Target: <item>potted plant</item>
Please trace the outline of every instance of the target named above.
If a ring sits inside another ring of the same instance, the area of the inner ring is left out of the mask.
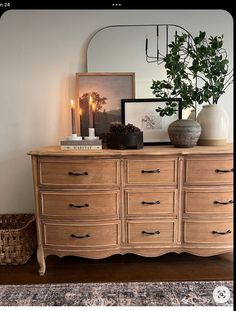
[[[233,82],[233,75],[229,68],[226,50],[223,47],[223,35],[219,36],[206,38],[206,33],[201,31],[199,35],[192,39],[188,34],[175,35],[175,40],[169,44],[169,52],[164,59],[167,76],[167,80],[153,80],[151,88],[155,96],[160,98],[173,97],[182,97],[182,109],[195,108],[195,101],[199,104],[206,103],[196,119],[201,125],[201,135],[198,143],[204,145],[224,144],[227,139],[227,128],[228,122],[226,113],[220,105],[217,105],[221,96],[225,91]],[[170,105],[167,101],[165,109],[158,107],[157,111],[162,116],[167,115],[171,115],[176,112],[177,103],[173,102]]]

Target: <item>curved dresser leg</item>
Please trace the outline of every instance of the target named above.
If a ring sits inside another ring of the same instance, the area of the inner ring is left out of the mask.
[[[40,267],[38,271],[41,277],[42,276],[45,274],[46,268],[45,260],[44,255],[43,248],[40,244],[37,249],[37,260]]]

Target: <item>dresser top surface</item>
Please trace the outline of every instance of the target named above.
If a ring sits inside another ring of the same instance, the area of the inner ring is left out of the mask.
[[[159,155],[183,155],[206,154],[233,154],[233,146],[232,142],[227,144],[222,146],[197,146],[190,148],[176,148],[171,145],[146,146],[142,149],[136,150],[132,149],[120,150],[107,149],[95,150],[61,150],[59,146],[50,146],[44,147],[37,149],[32,150],[28,152],[28,155],[49,156],[112,156],[131,156],[148,155],[152,156]]]

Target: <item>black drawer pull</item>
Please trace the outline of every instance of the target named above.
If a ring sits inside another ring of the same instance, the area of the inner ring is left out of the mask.
[[[160,169],[155,169],[157,170],[143,170],[140,172],[145,173],[160,173]]]
[[[142,234],[153,235],[159,235],[160,233],[160,231],[158,230],[154,232],[152,232],[142,231]]]
[[[79,239],[88,238],[91,236],[88,234],[83,235],[83,236],[72,234],[71,233],[71,237]]]
[[[223,235],[230,234],[231,232],[231,230],[226,230],[228,231],[224,232],[212,231],[212,234],[216,234]]]
[[[70,172],[72,171],[68,172],[68,175],[73,176],[83,176],[88,175],[88,172]]]
[[[76,204],[71,203],[70,205],[69,203],[69,207],[76,208],[90,207],[89,206],[89,204],[76,205]]]
[[[215,172],[218,173],[227,173],[234,172],[234,171],[233,167],[232,169],[216,169]]]
[[[232,200],[228,200],[230,201],[223,201],[225,202],[218,201],[214,201],[214,204],[218,204],[223,205],[233,204],[235,202]]]
[[[142,200],[142,204],[145,205],[156,205],[160,204],[160,201],[149,202],[143,201]]]

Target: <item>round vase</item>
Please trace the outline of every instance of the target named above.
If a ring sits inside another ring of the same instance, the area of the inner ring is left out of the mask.
[[[199,138],[198,145],[213,146],[219,145],[223,145],[227,143],[228,131],[228,126],[229,122],[227,113],[219,104],[215,105],[204,105],[202,109],[197,116],[197,120],[201,126],[202,130],[201,134]]]
[[[176,147],[188,148],[192,147],[196,145],[199,138],[201,132],[201,128],[200,124],[196,121],[191,119],[181,119],[173,122],[169,125],[168,130],[169,137],[172,144]]]

